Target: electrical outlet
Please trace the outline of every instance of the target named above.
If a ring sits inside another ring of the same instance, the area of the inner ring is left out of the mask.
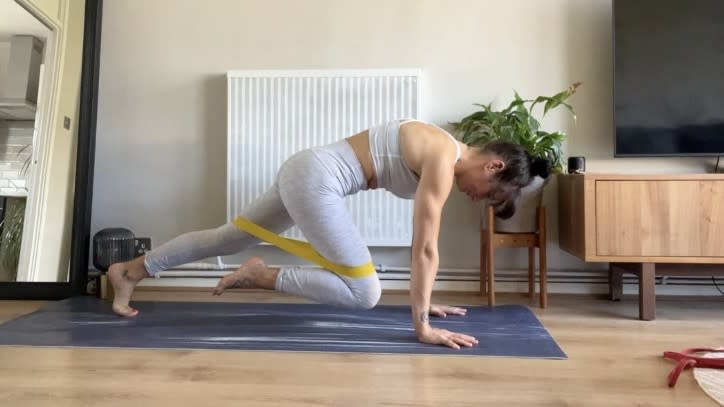
[[[136,258],[137,257],[139,257],[143,255],[150,250],[151,250],[151,238],[136,238],[135,241],[135,245],[134,250]]]
[[[70,129],[71,119],[69,117],[65,116],[64,119],[64,128],[69,130]]]

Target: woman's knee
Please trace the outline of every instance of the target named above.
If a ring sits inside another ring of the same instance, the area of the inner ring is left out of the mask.
[[[212,249],[219,255],[230,255],[235,254],[259,240],[241,231],[231,223],[229,223],[213,229],[200,232],[196,237],[199,241],[200,246]]]
[[[353,290],[354,296],[354,304],[351,304],[352,308],[362,310],[369,310],[375,307],[378,303],[381,297],[381,284],[376,275],[372,278],[368,278],[363,285],[356,284]]]

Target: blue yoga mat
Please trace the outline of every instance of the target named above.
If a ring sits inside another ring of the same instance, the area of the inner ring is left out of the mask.
[[[409,306],[380,306],[368,311],[350,311],[319,304],[286,304],[207,302],[132,302],[141,313],[133,318],[122,318],[113,314],[109,302],[90,297],[75,297],[60,301],[50,302],[38,310],[0,325],[0,345],[71,347],[210,349],[271,351],[335,352],[493,356],[566,359],[564,353],[530,310],[524,306],[468,307],[467,316],[430,317],[433,326],[472,335],[480,341],[478,345],[460,350],[418,343],[411,321]]]

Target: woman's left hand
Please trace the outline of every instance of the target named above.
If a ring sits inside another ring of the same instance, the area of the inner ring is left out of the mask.
[[[433,316],[444,317],[448,315],[458,315],[462,316],[466,315],[467,309],[456,307],[444,305],[440,305],[432,304],[430,307],[429,315]]]

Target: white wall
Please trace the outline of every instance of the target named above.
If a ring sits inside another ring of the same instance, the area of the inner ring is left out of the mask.
[[[216,226],[225,221],[225,72],[232,69],[357,68],[422,67],[424,74],[424,119],[443,125],[471,112],[475,103],[507,104],[514,88],[527,97],[555,93],[577,80],[585,83],[572,101],[578,112],[577,124],[562,112],[552,114],[543,125],[570,132],[569,153],[588,156],[589,171],[697,171],[703,169],[703,161],[667,160],[612,160],[611,0],[372,0],[361,2],[333,0],[218,0],[211,3],[189,0],[129,0],[104,4],[92,233],[104,227],[126,226],[138,236],[152,236],[155,246],[185,232]],[[441,268],[478,268],[478,208],[456,192],[446,206],[441,241]],[[550,232],[549,259],[551,268],[582,268],[586,265],[557,248],[556,183],[547,192]],[[375,261],[398,266],[408,266],[408,251],[374,249]],[[524,268],[527,264],[522,250],[508,250],[497,260],[500,267]],[[272,259],[281,262],[294,261],[283,256]]]
[[[34,130],[33,121],[6,121],[0,120],[0,194],[4,196],[26,196],[27,192],[25,189],[28,164],[27,161],[32,153],[33,132]]]
[[[50,18],[62,24],[63,22],[63,10],[68,2],[76,3],[82,7],[85,1],[81,0],[22,0],[31,3],[40,11]]]
[[[2,91],[4,84],[5,78],[7,74],[8,65],[10,56],[10,41],[0,41],[0,92]]]

